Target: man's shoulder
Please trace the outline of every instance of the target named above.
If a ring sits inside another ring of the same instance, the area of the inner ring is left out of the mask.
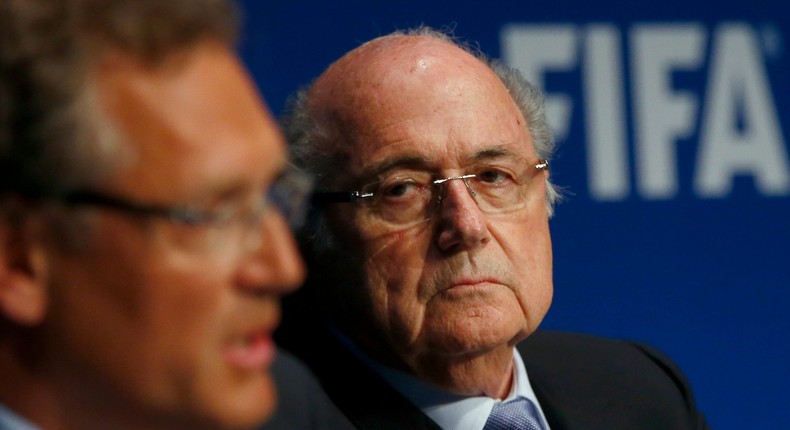
[[[518,350],[523,353],[541,355],[551,355],[560,354],[564,356],[570,351],[587,354],[591,358],[598,357],[602,358],[609,357],[615,353],[645,355],[657,355],[664,359],[667,357],[659,351],[643,343],[580,333],[545,330],[539,330],[517,345]]]
[[[609,377],[614,370],[620,373],[641,369],[649,372],[641,374],[646,377],[656,373],[666,376],[681,375],[680,369],[669,357],[657,349],[643,343],[602,337],[587,334],[538,330],[516,347],[526,363],[541,368],[554,369],[558,371],[574,373],[584,372],[594,374],[605,371]],[[623,376],[640,376],[623,374]]]
[[[314,429],[324,430],[353,429],[353,426],[328,397],[311,371],[298,359],[284,350],[279,350],[271,372],[277,387],[278,399],[278,408],[274,415],[261,430],[291,430]]]
[[[548,415],[570,420],[581,425],[561,425],[560,428],[624,428],[643,422],[652,424],[639,428],[658,428],[689,429],[706,428],[701,414],[697,410],[689,384],[676,364],[663,353],[642,343],[598,337],[584,334],[544,331],[538,331],[516,346],[524,362],[532,385],[543,407],[551,410]],[[610,411],[603,416],[600,411]]]

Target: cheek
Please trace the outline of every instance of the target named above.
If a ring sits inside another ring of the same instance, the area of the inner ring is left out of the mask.
[[[96,372],[95,378],[142,402],[168,403],[178,396],[178,391],[191,381],[220,340],[222,315],[228,301],[221,288],[227,281],[222,282],[219,273],[182,260],[169,259],[156,252],[138,253],[134,247],[115,246],[111,249],[98,249],[89,255],[78,255],[68,259],[62,259],[53,272],[53,297],[50,327],[65,362],[82,363]]]
[[[530,331],[534,331],[543,319],[548,311],[553,297],[553,275],[551,242],[547,231],[533,235],[535,246],[531,248],[525,257],[524,273],[518,275],[531,281],[526,285],[526,289],[523,306],[529,310],[528,319]]]
[[[148,350],[153,367],[167,365],[187,375],[199,370],[195,368],[206,355],[221,348],[221,334],[225,328],[222,324],[229,319],[233,300],[228,276],[223,276],[223,270],[207,270],[205,264],[201,265],[193,261],[181,260],[177,259],[163,260],[161,265],[155,270],[150,271],[144,285],[147,292],[141,304],[140,315],[144,325],[143,331],[151,336],[147,345],[140,345]],[[172,357],[175,362],[167,364],[168,357]]]
[[[549,307],[553,296],[552,265],[552,249],[547,220],[543,217],[527,223],[511,223],[501,224],[496,236],[510,262],[513,272],[513,281],[517,283],[518,299],[527,316],[530,329],[534,330],[543,318]]]
[[[379,325],[384,325],[394,337],[412,337],[425,306],[426,299],[420,287],[426,263],[425,257],[427,244],[420,234],[413,232],[399,232],[377,237],[375,240],[370,240],[362,250],[361,255],[365,255],[364,268],[367,293],[371,298],[374,315]]]
[[[414,228],[391,231],[363,218],[356,220],[356,224],[361,226],[346,236],[349,240],[345,240],[349,247],[357,249],[356,258],[363,263],[367,283],[375,289],[381,289],[400,296],[410,290],[414,294],[425,263],[425,258],[428,242],[426,238],[426,228]]]

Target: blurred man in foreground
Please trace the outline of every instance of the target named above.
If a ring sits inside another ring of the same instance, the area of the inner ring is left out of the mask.
[[[514,71],[471,54],[441,34],[425,29],[413,33],[385,36],[362,45],[333,64],[297,100],[285,131],[299,164],[317,176],[322,211],[305,242],[310,251],[309,265],[318,308],[328,317],[326,334],[312,342],[289,344],[313,368],[332,399],[358,427],[368,429],[666,429],[697,429],[706,427],[681,374],[662,354],[640,345],[578,335],[543,332],[537,329],[552,300],[552,255],[548,221],[557,195],[548,175],[553,142],[544,117],[542,95]]]
[[[231,4],[223,0],[55,1],[3,0],[0,8],[0,316],[0,429],[167,429],[250,428],[272,415],[278,399],[269,370],[276,354],[271,335],[279,320],[279,297],[303,281],[303,268],[285,220],[296,218],[308,184],[286,168],[286,155],[280,132],[233,49],[237,16]]]

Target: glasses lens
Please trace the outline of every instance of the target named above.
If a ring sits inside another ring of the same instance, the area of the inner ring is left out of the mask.
[[[310,176],[294,168],[289,168],[274,182],[269,191],[267,197],[269,201],[281,212],[283,216],[292,228],[298,228],[302,226],[305,220],[308,206],[309,198],[313,188],[313,181]]]
[[[523,208],[527,201],[526,194],[534,168],[518,174],[500,168],[487,166],[476,171],[475,176],[468,181],[480,209],[487,213],[497,213],[513,211]]]
[[[242,223],[238,222],[216,223],[212,222],[194,223],[171,222],[153,224],[151,228],[158,230],[154,236],[165,242],[168,247],[180,250],[186,253],[195,255],[214,254],[219,250],[225,251],[229,249],[229,244],[236,243],[243,237],[244,227]]]
[[[370,208],[373,214],[386,222],[400,226],[418,221],[422,221],[427,213],[426,207],[430,204],[432,194],[431,190],[432,186],[430,175],[418,172],[390,177],[366,186],[361,189],[361,194],[372,196],[364,201]]]

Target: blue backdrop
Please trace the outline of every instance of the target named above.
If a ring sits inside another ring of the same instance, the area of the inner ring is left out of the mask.
[[[668,352],[684,370],[713,429],[790,428],[790,346],[789,242],[790,236],[790,4],[787,0],[634,2],[567,0],[546,2],[500,1],[496,2],[412,1],[381,3],[360,0],[263,2],[250,0],[243,3],[247,15],[241,51],[273,111],[281,113],[287,95],[314,79],[330,62],[363,42],[396,29],[424,24],[451,29],[462,39],[478,43],[481,50],[518,68],[547,92],[552,123],[561,142],[552,169],[554,180],[569,192],[551,224],[555,251],[555,300],[543,326],[646,341]]]

